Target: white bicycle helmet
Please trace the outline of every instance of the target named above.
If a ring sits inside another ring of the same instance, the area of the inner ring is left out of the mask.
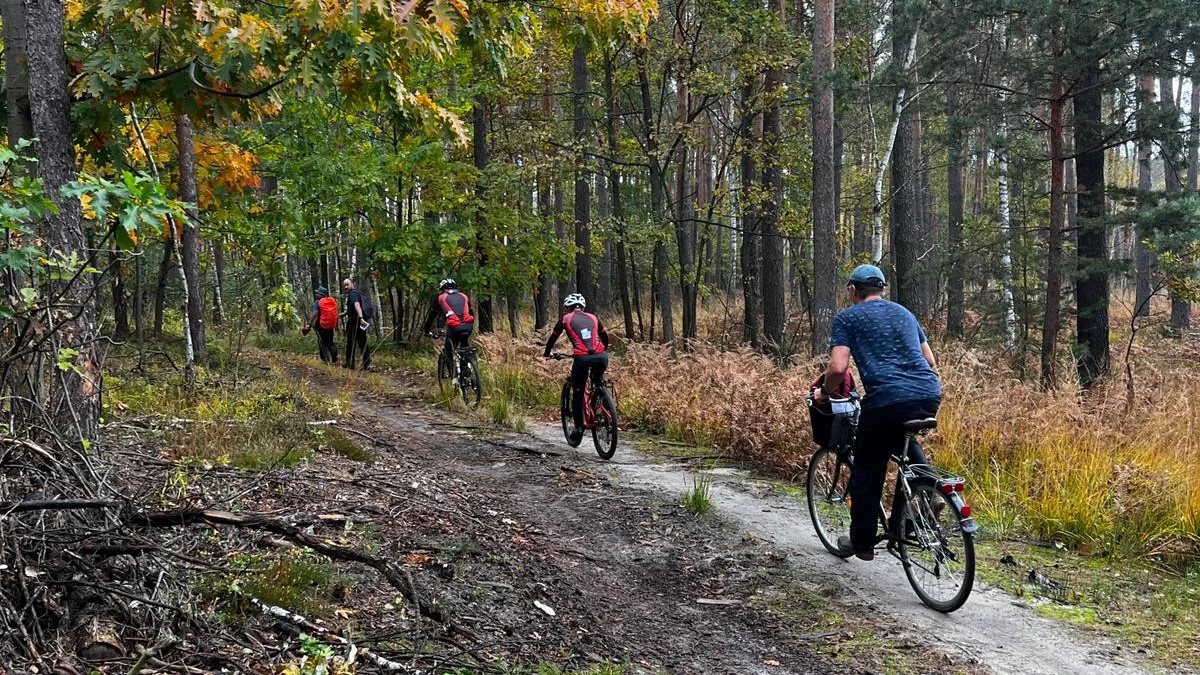
[[[439,290],[445,290],[448,288],[457,288],[457,282],[452,278],[447,278],[440,281],[439,286]]]
[[[569,294],[564,301],[564,307],[578,306],[581,308],[586,308],[586,300],[583,295],[577,293]]]

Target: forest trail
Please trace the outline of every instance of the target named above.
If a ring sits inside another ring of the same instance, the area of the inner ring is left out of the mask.
[[[563,650],[588,645],[590,659],[621,659],[655,672],[798,673],[887,672],[967,672],[1126,675],[1146,672],[1116,644],[1040,616],[1006,593],[978,585],[965,607],[948,616],[921,606],[896,560],[884,555],[871,562],[843,561],[827,554],[814,534],[806,507],[794,497],[777,494],[769,482],[728,470],[715,470],[711,490],[714,512],[698,519],[679,508],[680,496],[696,476],[684,465],[635,450],[632,433],[625,435],[612,462],[597,459],[589,436],[578,450],[568,448],[556,424],[531,420],[524,434],[480,425],[457,413],[428,405],[417,396],[354,396],[350,420],[427,461],[476,489],[489,511],[522,524],[518,538],[555,549],[539,553],[537,567],[513,566],[505,583],[553,606],[574,635],[553,636],[543,620],[533,635],[542,640],[560,639]],[[832,631],[796,627],[763,607],[778,585],[797,584],[828,598],[806,609],[817,616],[829,607],[850,617]],[[920,657],[899,669],[885,661],[849,663],[837,643],[859,630],[891,649]],[[414,377],[405,375],[394,380],[411,392]],[[315,371],[314,386],[329,390],[326,379]]]

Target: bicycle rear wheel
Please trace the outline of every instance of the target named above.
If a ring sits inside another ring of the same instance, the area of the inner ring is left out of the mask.
[[[611,459],[615,453],[618,443],[618,420],[616,406],[608,389],[604,387],[594,391],[594,397],[599,394],[599,404],[596,408],[594,423],[592,430],[594,444],[599,457],[604,460]]]
[[[814,454],[809,463],[806,486],[807,501],[814,528],[821,542],[829,552],[839,557],[849,557],[838,547],[837,540],[840,535],[850,535],[850,505],[849,486],[851,467],[849,462],[832,449],[822,447]]]
[[[473,350],[461,357],[459,384],[465,404],[471,407],[478,407],[481,397],[481,385],[477,357]]]
[[[933,482],[919,481],[912,484],[912,499],[905,514],[905,535],[899,540],[899,551],[905,572],[914,590],[923,603],[935,610],[946,613],[956,610],[964,604],[972,589],[975,573],[975,556],[972,534],[962,530],[960,516],[954,505]]]

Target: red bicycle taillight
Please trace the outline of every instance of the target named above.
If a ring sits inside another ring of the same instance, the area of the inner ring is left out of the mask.
[[[965,503],[961,508],[961,515],[964,519],[970,517],[971,513],[971,507]]]
[[[953,484],[947,483],[943,483],[940,487],[942,492],[948,495],[953,493],[955,489]]]
[[[965,484],[960,482],[961,483],[958,483],[954,484],[954,491],[959,492],[963,492],[965,487]]]

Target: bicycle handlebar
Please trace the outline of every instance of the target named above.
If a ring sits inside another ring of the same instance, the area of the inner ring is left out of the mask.
[[[573,354],[567,354],[556,352],[552,352],[548,358],[558,361],[575,358]]]

